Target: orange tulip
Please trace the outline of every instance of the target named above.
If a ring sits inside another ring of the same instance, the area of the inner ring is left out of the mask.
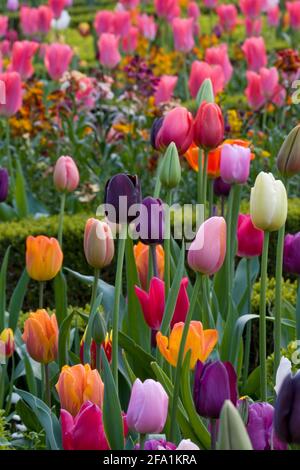
[[[47,281],[53,279],[61,269],[63,258],[63,254],[58,241],[54,238],[50,238],[41,235],[36,237],[28,236],[26,242],[26,266],[29,276],[36,281]]]
[[[150,247],[140,242],[134,246],[134,255],[139,277],[142,289],[147,291],[148,275],[149,248]],[[156,245],[156,253],[158,270],[158,274],[159,278],[163,280],[164,272],[164,251],[162,245]]]
[[[210,355],[218,340],[218,331],[213,329],[203,330],[202,322],[196,321],[191,321],[184,350],[184,357],[188,351],[191,350],[190,369],[195,367],[197,360],[204,362],[208,357]],[[177,363],[181,340],[184,326],[183,321],[174,325],[169,338],[158,332],[156,336],[157,345],[161,354],[172,366],[176,367]]]
[[[1,332],[0,337],[0,360],[3,356],[8,358],[12,356],[14,352],[14,346],[15,348],[14,341],[14,337],[13,330],[10,328],[6,328]],[[3,351],[2,348],[2,344],[3,346]]]
[[[50,363],[56,359],[58,350],[58,335],[59,335],[56,315],[49,316],[46,310],[40,309],[35,312],[31,313],[29,317],[24,324],[24,332],[22,338],[26,344],[27,350],[30,355],[35,361],[46,364]]]
[[[97,405],[102,408],[104,392],[104,385],[97,369],[92,370],[89,364],[81,365],[83,364],[78,364],[71,367],[72,366],[65,365],[62,369],[56,387],[60,400],[61,408],[65,409],[74,416],[78,413],[83,403],[89,401]]]

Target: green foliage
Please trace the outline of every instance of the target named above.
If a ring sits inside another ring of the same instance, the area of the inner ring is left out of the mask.
[[[5,413],[5,411],[4,410],[0,410],[0,450],[6,450],[11,449],[11,448],[9,444],[9,440],[10,434],[7,427],[7,423],[4,415]]]
[[[289,279],[283,281],[282,288],[282,295],[284,300],[288,302],[294,306],[296,305],[297,293],[297,282]],[[271,311],[274,306],[275,300],[275,278],[271,278],[268,282],[268,287],[266,295],[267,301],[267,308]],[[259,313],[260,293],[260,282],[258,282],[253,285],[252,302],[253,313]]]

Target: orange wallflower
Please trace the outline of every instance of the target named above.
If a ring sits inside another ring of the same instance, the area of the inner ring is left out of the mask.
[[[147,291],[148,275],[149,248],[150,247],[140,242],[134,246],[134,255],[139,277],[142,289]],[[158,271],[159,278],[163,280],[164,272],[164,251],[162,245],[156,245],[156,251]]]
[[[29,276],[36,281],[45,281],[53,279],[61,269],[63,258],[63,254],[58,241],[54,238],[50,238],[41,235],[36,237],[28,236],[26,242],[26,266]]]
[[[35,312],[31,312],[29,317],[24,324],[24,332],[22,338],[26,345],[28,352],[32,358],[38,362],[46,364],[55,360],[57,356],[58,346],[58,327],[56,317],[54,314],[50,317],[46,310],[40,309]]]
[[[191,349],[190,369],[194,369],[197,360],[204,362],[208,357],[210,355],[218,340],[218,331],[213,329],[203,330],[202,322],[196,321],[191,321],[184,351],[184,356]],[[177,363],[180,345],[184,326],[183,321],[174,325],[169,338],[158,332],[156,336],[157,345],[161,354],[172,366],[176,367]]]

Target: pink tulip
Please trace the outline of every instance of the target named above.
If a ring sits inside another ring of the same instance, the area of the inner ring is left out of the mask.
[[[119,36],[124,37],[128,36],[131,26],[131,17],[129,12],[127,11],[116,11],[114,15],[114,30],[115,34]]]
[[[247,39],[246,39],[242,47],[242,51],[244,52],[247,62],[248,70],[257,71],[262,67],[265,67],[267,63],[267,56],[266,52],[265,43],[263,37],[252,37]]]
[[[21,79],[20,75],[16,72],[8,72],[0,74],[0,84],[3,85],[0,87],[1,95],[3,90],[5,96],[0,96],[0,116],[10,117],[18,112],[22,105],[22,86]]]
[[[140,0],[120,0],[120,3],[127,9],[131,9],[131,10],[135,9],[139,6]]]
[[[196,1],[192,1],[188,4],[187,13],[188,17],[192,18],[196,21],[198,21],[200,17],[200,9]]]
[[[2,37],[6,35],[8,27],[8,17],[4,16],[0,16],[0,37]]]
[[[154,17],[146,14],[143,14],[138,16],[138,26],[141,33],[145,38],[151,41],[155,39],[157,31],[157,25],[156,25]]]
[[[189,89],[192,97],[195,99],[203,82],[206,78],[210,78],[213,86],[213,90],[215,95],[223,91],[225,83],[225,79],[222,67],[218,65],[212,66],[205,62],[195,60],[192,65],[189,81]]]
[[[38,33],[38,9],[25,6],[22,6],[20,12],[20,21],[21,29],[24,35],[32,36]]]
[[[230,80],[232,76],[233,70],[228,54],[227,44],[220,44],[219,46],[213,47],[206,49],[205,60],[208,64],[213,65],[221,65],[223,72],[226,85]]]
[[[277,89],[279,81],[279,76],[278,71],[275,66],[269,69],[264,67],[262,68],[261,68],[259,72],[261,79],[262,88],[263,94],[267,100],[268,100],[272,99]]]
[[[170,21],[172,21],[172,20],[180,15],[180,8],[178,2],[178,0],[155,0],[154,3],[157,15]]]
[[[73,192],[78,186],[80,177],[79,176],[79,172],[75,162],[70,156],[61,156],[57,161],[55,165],[53,174],[54,184],[57,190],[63,192]]]
[[[60,17],[63,10],[66,5],[66,0],[49,0],[48,3],[50,8],[52,9],[54,17],[57,19]]]
[[[170,143],[174,142],[180,155],[183,155],[188,150],[192,143],[193,137],[193,118],[191,113],[184,107],[177,107],[172,110],[164,117],[161,125],[155,137],[155,147],[162,150],[168,147]]]
[[[104,11],[99,11],[96,15],[94,22],[94,27],[98,36],[99,36],[104,33],[114,33],[114,13],[111,11],[102,10]]]
[[[245,21],[246,33],[247,37],[260,36],[262,29],[262,19],[261,17],[253,19],[249,17],[246,17]]]
[[[177,84],[178,78],[179,77],[167,75],[163,75],[160,79],[157,90],[156,91],[154,96],[155,98],[155,105],[157,106],[161,104],[162,103],[166,103],[171,100],[174,90]]]
[[[51,28],[51,24],[53,17],[53,12],[51,8],[42,5],[37,9],[38,13],[37,18],[37,28],[39,33],[44,34],[48,34]]]
[[[211,217],[204,222],[200,227],[195,238],[190,247],[188,253],[188,265],[195,271],[207,275],[212,275],[218,271],[224,263],[226,251],[226,223],[224,217]]]
[[[18,72],[23,80],[30,78],[34,74],[34,69],[32,63],[32,59],[37,50],[38,50],[39,44],[35,42],[29,41],[17,41],[13,44],[12,53],[12,61],[10,69],[13,71]]]
[[[2,56],[10,56],[11,51],[10,42],[9,40],[5,40],[0,43],[0,52]]]
[[[250,148],[244,147],[237,145],[224,144],[221,151],[220,174],[221,177],[226,183],[231,184],[235,183],[238,184],[242,184],[246,183],[249,176],[250,170],[250,166],[251,152]]]
[[[249,103],[252,108],[258,109],[267,102],[271,102],[279,106],[283,104],[285,100],[286,92],[284,88],[279,84],[279,77],[277,69],[273,67],[269,69],[265,68],[260,69],[259,73],[248,71],[246,75],[248,81],[248,85],[245,92]]]
[[[296,30],[300,30],[300,0],[295,0],[297,1],[290,2],[286,2],[287,9],[289,16],[289,23],[291,28]]]
[[[223,4],[219,6],[218,6],[216,10],[219,20],[221,26],[224,31],[229,32],[233,30],[237,24],[238,20],[238,14],[236,6],[233,4]]]
[[[103,33],[100,38],[98,42],[98,46],[100,55],[100,63],[105,67],[112,69],[116,67],[121,60],[121,56],[118,49],[119,43],[119,38],[113,34],[107,33]]]
[[[249,17],[253,19],[260,15],[262,12],[264,4],[264,0],[240,0],[240,7],[243,14],[247,17]]]
[[[53,80],[59,80],[63,75],[67,71],[70,64],[73,56],[73,52],[70,46],[64,44],[54,43],[48,46],[46,52],[44,62],[48,73]]]
[[[151,379],[147,379],[143,384],[139,379],[136,379],[133,385],[127,413],[127,422],[129,429],[141,434],[152,434],[161,433],[165,425],[168,412],[168,396],[161,384]]]
[[[132,26],[129,31],[128,35],[123,37],[122,40],[122,48],[124,52],[128,54],[132,54],[137,48],[138,47],[138,43],[139,31],[137,27]]]
[[[261,78],[259,74],[255,72],[251,71],[247,71],[246,76],[248,83],[245,93],[246,96],[249,104],[252,108],[256,110],[263,106],[265,102],[265,98],[263,94],[262,86],[261,82]]]
[[[237,256],[249,258],[257,256],[261,256],[263,247],[264,233],[262,230],[256,228],[253,224],[250,215],[240,214],[239,213],[237,232],[238,247]]]
[[[208,8],[212,9],[216,8],[218,1],[219,0],[204,0],[204,5]]]
[[[280,22],[280,16],[281,14],[280,9],[278,5],[277,5],[272,8],[268,9],[267,14],[267,18],[269,26],[275,27],[279,27],[278,26]]]
[[[193,18],[183,19],[179,18],[175,18],[172,25],[173,27],[174,40],[174,44],[175,50],[186,53],[190,52],[193,48],[195,44],[193,36],[193,26],[194,22]]]

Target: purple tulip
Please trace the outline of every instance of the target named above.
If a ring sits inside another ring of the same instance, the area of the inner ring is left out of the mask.
[[[289,374],[285,379],[280,388],[275,406],[275,411],[274,424],[276,435],[284,442],[289,443],[300,444],[300,374],[298,373],[294,376]]]
[[[286,235],[284,243],[284,249],[283,262],[284,270],[288,273],[300,275],[300,232],[296,233],[298,234],[292,235],[290,234]]]
[[[221,197],[221,196],[226,197],[228,197],[230,193],[231,187],[231,185],[227,183],[225,183],[221,177],[219,177],[214,180],[214,191],[215,195]]]
[[[7,0],[7,9],[10,11],[14,11],[18,10],[19,6],[19,1],[17,0]]]
[[[176,445],[163,439],[150,439],[152,440],[147,440],[144,445],[144,450],[152,451],[165,450],[176,450]],[[136,451],[140,449],[140,447],[138,443],[135,447]]]
[[[164,215],[163,204],[161,199],[157,199],[150,197],[146,197],[148,198],[143,199],[141,206],[140,222],[137,226],[137,229],[140,235],[140,239],[143,243],[148,245],[155,244],[162,244],[164,237]]]
[[[213,419],[218,419],[219,417],[225,400],[231,400],[235,406],[237,399],[237,375],[231,363],[218,361],[210,362],[204,364],[198,360],[196,367],[193,395],[195,406],[198,413],[201,416]]]
[[[0,168],[0,202],[4,202],[7,199],[8,193],[9,176],[7,170],[3,168]]]
[[[220,175],[225,182],[229,184],[237,183],[238,184],[245,184],[249,176],[250,168],[251,151],[250,148],[247,148],[237,145],[224,144],[222,148],[221,155],[220,171]]]
[[[161,384],[151,379],[148,379],[143,383],[137,378],[133,385],[126,418],[129,429],[133,430],[141,434],[149,434],[161,433],[165,425],[168,411],[168,396]]]
[[[107,183],[105,189],[105,206],[108,218],[113,223],[131,223],[138,215],[138,207],[141,202],[141,192],[140,183],[138,178],[139,177],[121,173],[113,176]]]

